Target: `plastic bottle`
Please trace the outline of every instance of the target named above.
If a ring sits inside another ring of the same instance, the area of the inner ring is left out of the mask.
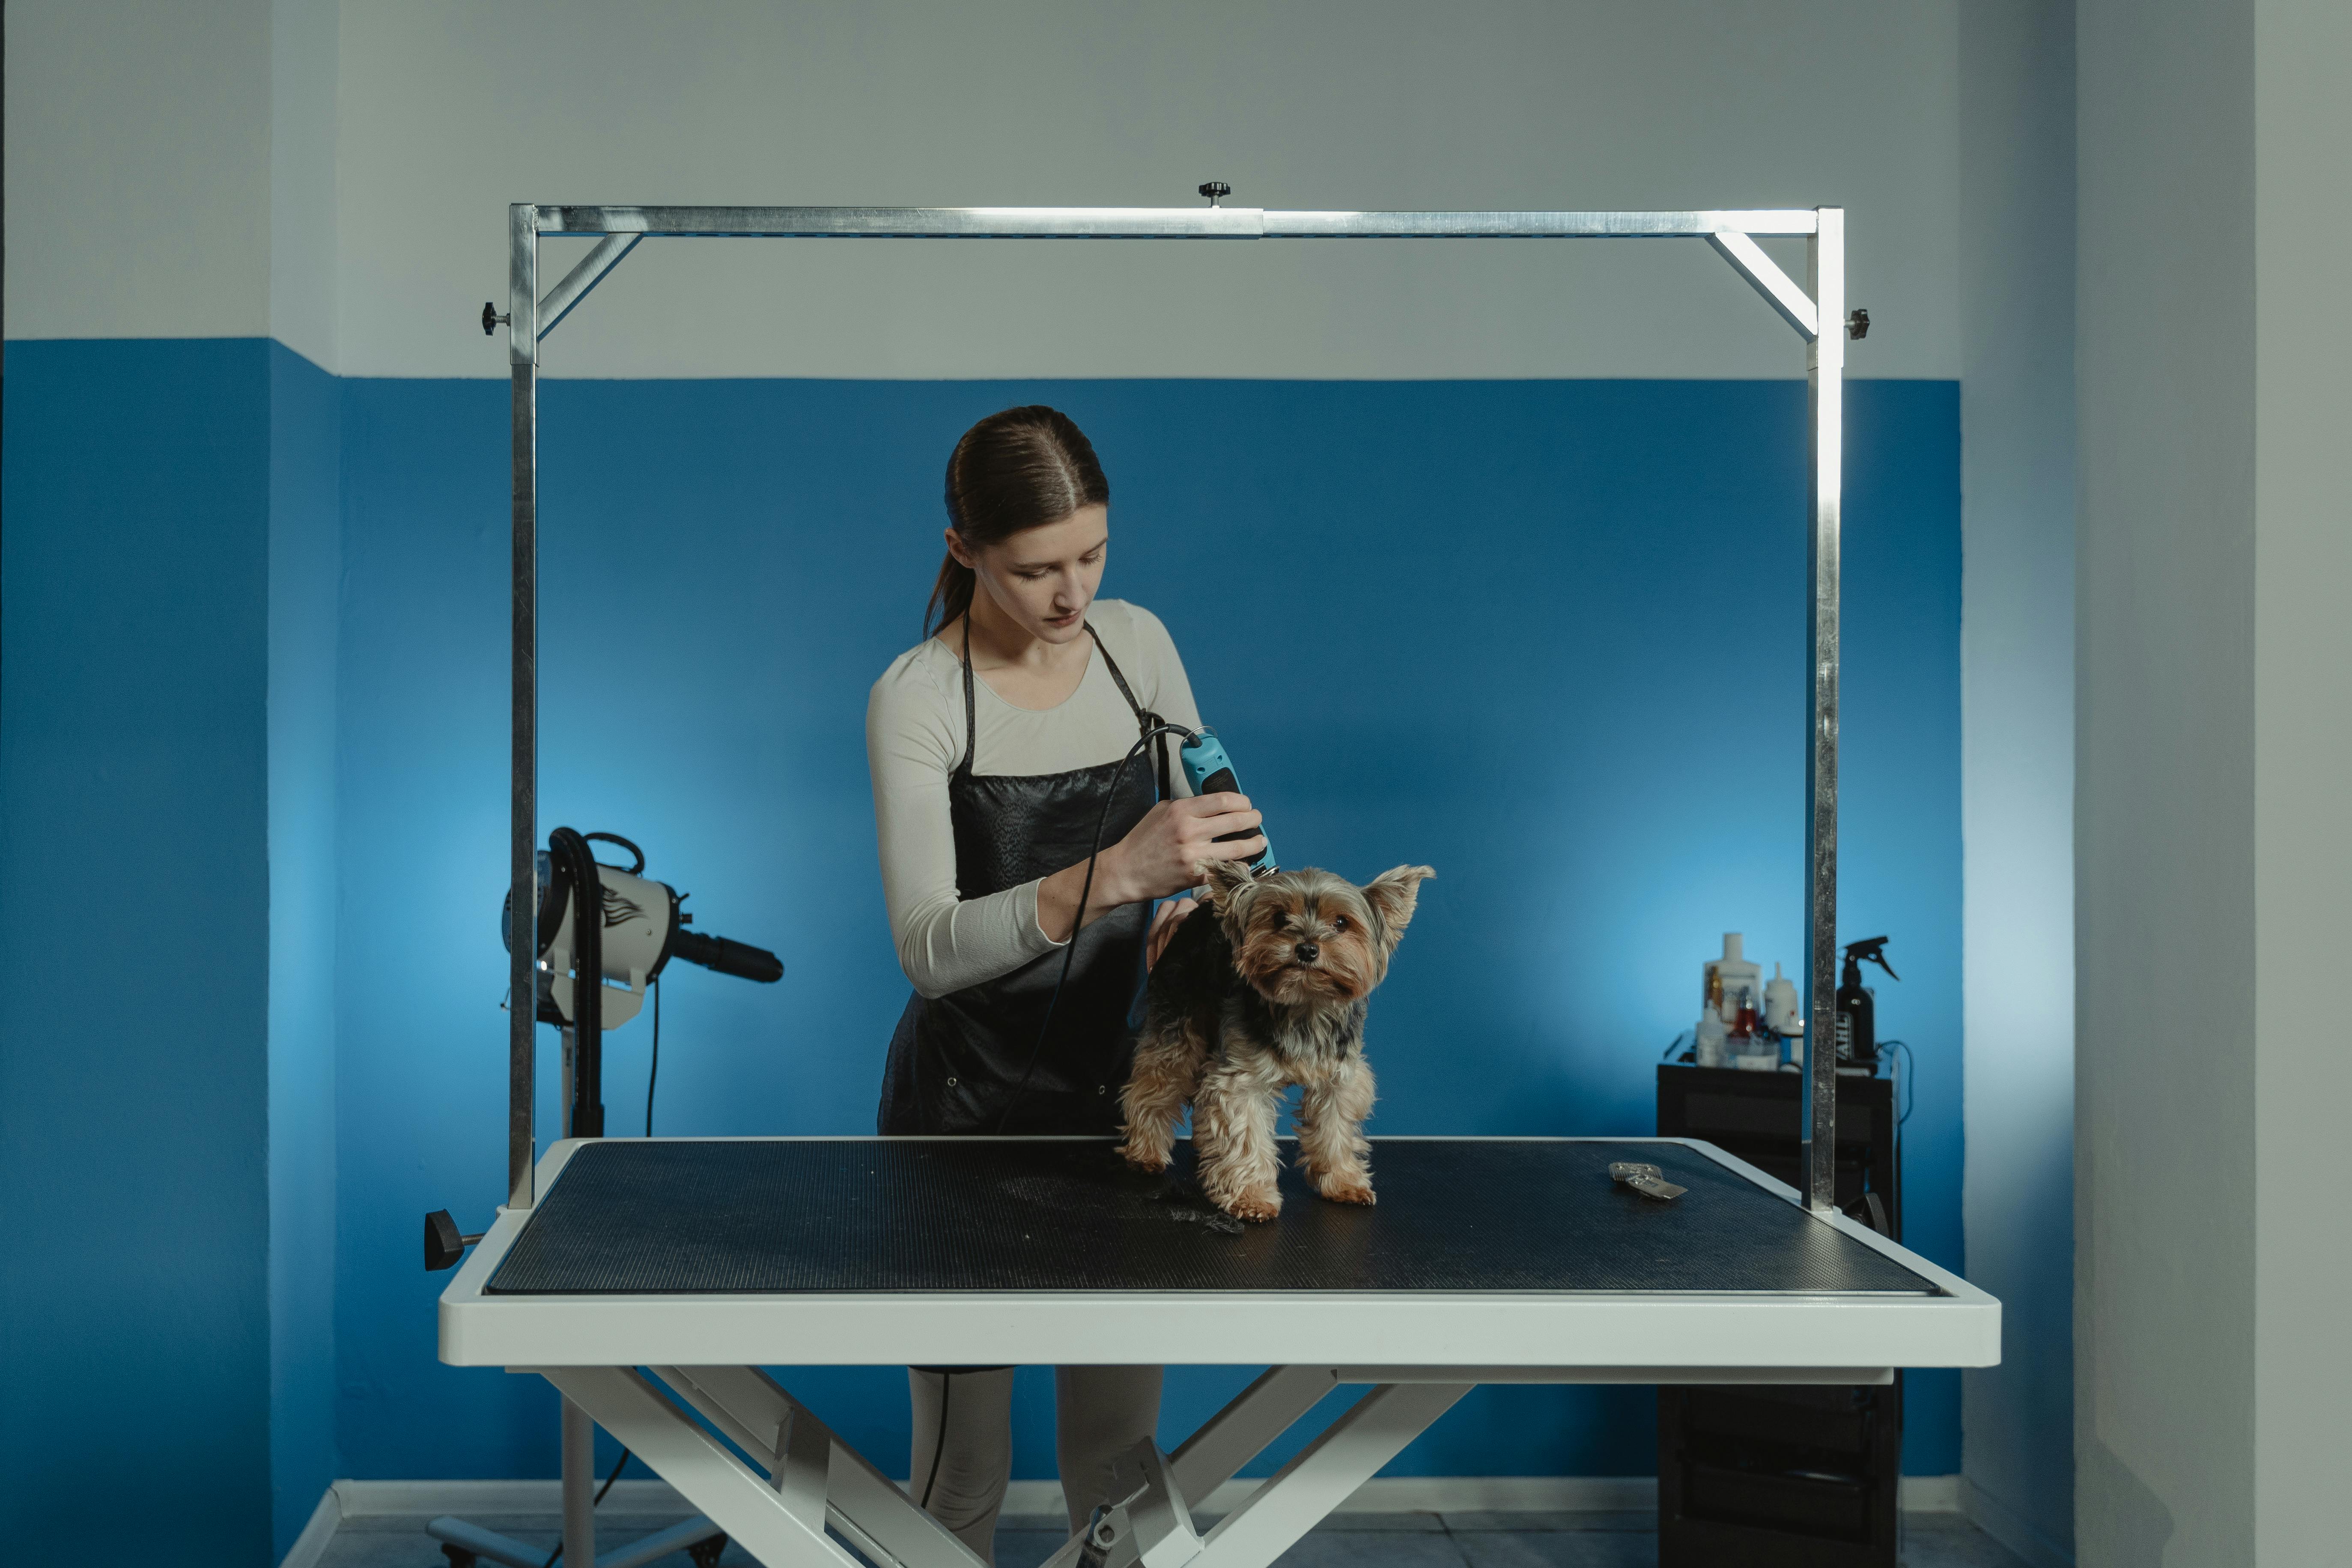
[[[1727,1024],[1732,1022],[1735,989],[1744,984],[1751,999],[1762,996],[1760,966],[1743,959],[1741,933],[1732,932],[1723,935],[1724,952],[1719,958],[1707,961],[1704,967],[1704,995],[1707,1004],[1719,1009]]]
[[[1892,977],[1899,979],[1884,956],[1884,948],[1889,938],[1880,936],[1851,943],[1845,947],[1840,984],[1834,995],[1838,1060],[1874,1070],[1877,1058],[1874,1025],[1874,995],[1862,984],[1861,963],[1875,963]]]
[[[1799,996],[1793,983],[1782,975],[1780,964],[1776,963],[1774,976],[1764,987],[1764,1017],[1766,1028],[1787,1037],[1802,1034]]]
[[[1725,1008],[1731,1016],[1727,1024],[1728,1034],[1727,1045],[1733,1065],[1748,1070],[1769,1070],[1778,1068],[1780,1054],[1778,1041],[1771,1036],[1759,1033],[1759,1012],[1757,993],[1751,983],[1742,978],[1727,981]]]
[[[1703,1008],[1695,1032],[1694,1056],[1696,1066],[1718,1068],[1728,1065],[1727,1030],[1718,1007],[1711,1005]]]

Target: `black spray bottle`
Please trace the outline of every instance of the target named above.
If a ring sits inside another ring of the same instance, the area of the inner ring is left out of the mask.
[[[1883,954],[1888,937],[1879,936],[1850,943],[1844,949],[1841,982],[1835,993],[1835,1022],[1838,1061],[1875,1071],[1877,1058],[1874,996],[1862,984],[1861,964],[1864,962],[1874,962],[1894,979],[1899,979]]]

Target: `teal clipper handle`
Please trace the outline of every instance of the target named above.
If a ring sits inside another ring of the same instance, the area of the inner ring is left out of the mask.
[[[1213,731],[1204,727],[1180,749],[1180,762],[1194,795],[1225,792],[1241,793],[1234,767]],[[1277,870],[1268,836],[1265,850],[1250,865],[1254,874],[1262,877]],[[1263,826],[1218,836],[1214,842],[1244,840],[1263,835]]]

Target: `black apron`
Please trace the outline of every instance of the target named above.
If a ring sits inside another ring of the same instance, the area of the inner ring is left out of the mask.
[[[1135,1037],[1131,1015],[1144,979],[1143,952],[1151,906],[1147,902],[1112,909],[1076,933],[1068,974],[1041,1047],[1039,1034],[1066,958],[1065,949],[1051,950],[1003,976],[934,999],[911,996],[890,1042],[877,1129],[885,1135],[993,1133],[1067,1134],[1111,1134],[1118,1125],[1118,1094],[1128,1075]],[[967,728],[965,752],[948,783],[960,898],[970,900],[1016,887],[1087,859],[1100,823],[1105,847],[1121,839],[1169,790],[1165,745],[1154,746],[1156,768],[1112,763],[1046,775],[983,775],[975,773],[976,712],[967,622],[962,662]],[[1106,668],[1146,735],[1161,720],[1140,707],[1093,626],[1086,626]],[[1103,805],[1115,773],[1120,774],[1106,823]]]

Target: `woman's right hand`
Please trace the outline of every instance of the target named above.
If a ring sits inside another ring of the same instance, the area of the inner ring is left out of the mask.
[[[1265,840],[1258,832],[1227,843],[1213,842],[1222,835],[1259,827],[1263,815],[1251,807],[1245,795],[1227,792],[1160,801],[1104,858],[1113,863],[1118,904],[1168,897],[1198,885],[1202,862],[1254,858],[1265,851]]]
[[[1087,862],[1081,861],[1043,879],[1038,885],[1038,925],[1049,941],[1058,943],[1071,939],[1083,892],[1085,922],[1089,924],[1117,908],[1173,895],[1199,884],[1203,861],[1251,859],[1265,851],[1265,841],[1261,834],[1223,844],[1213,842],[1220,835],[1258,827],[1263,818],[1241,794],[1220,793],[1165,801],[1156,804],[1124,838],[1102,850],[1088,890]]]

